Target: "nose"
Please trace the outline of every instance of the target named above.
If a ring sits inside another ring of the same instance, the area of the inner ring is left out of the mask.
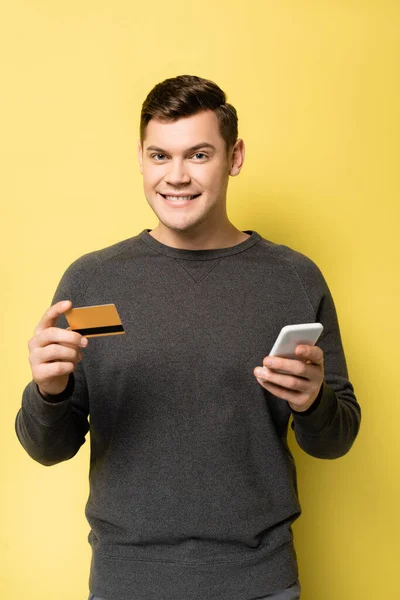
[[[165,178],[166,183],[168,183],[172,186],[178,186],[182,184],[190,182],[190,177],[188,173],[185,169],[182,161],[178,160],[174,161],[171,161],[170,169]]]

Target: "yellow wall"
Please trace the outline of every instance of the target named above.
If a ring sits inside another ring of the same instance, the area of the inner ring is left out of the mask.
[[[399,163],[399,4],[388,0],[274,1],[213,0],[136,3],[129,0],[71,0],[67,2],[15,0],[3,5],[0,21],[0,60],[1,328],[2,408],[0,444],[1,460],[0,596],[8,600],[86,600],[90,553],[84,509],[88,487],[88,441],[73,460],[47,469],[31,460],[16,440],[14,422],[23,389],[30,378],[27,344],[66,267],[82,254],[132,236],[158,223],[145,199],[136,154],[140,109],[147,92],[159,81],[180,74],[194,74],[217,81],[239,112],[239,133],[246,143],[246,161],[240,177],[230,179],[227,214],[239,229],[256,229],[263,237],[292,246],[313,258],[324,272],[336,302],[351,379],[364,412],[361,433],[349,455],[334,461],[317,460],[300,451],[291,433],[290,444],[297,461],[303,514],[294,529],[305,600],[380,600],[398,595],[400,476],[398,375],[399,347]]]

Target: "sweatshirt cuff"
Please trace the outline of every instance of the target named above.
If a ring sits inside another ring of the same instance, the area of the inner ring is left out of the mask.
[[[293,413],[298,414],[305,416],[310,414],[315,411],[315,410],[319,405],[320,404],[323,393],[323,384],[322,382],[318,395],[312,405],[305,411],[297,411],[293,409],[291,409]]]
[[[319,434],[322,430],[327,429],[335,417],[337,409],[337,399],[334,390],[327,385],[325,381],[324,381],[321,386],[319,393],[316,399],[309,409],[303,412],[298,412],[292,409],[293,420],[296,426],[311,434]]]
[[[63,392],[59,394],[51,396],[51,401],[44,399],[40,392],[37,384],[32,380],[25,389],[23,396],[22,406],[35,418],[44,425],[50,426],[61,420],[70,409],[70,402],[75,386],[73,374],[71,374],[69,378],[67,386]]]

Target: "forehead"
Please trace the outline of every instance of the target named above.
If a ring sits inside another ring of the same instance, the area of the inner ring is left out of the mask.
[[[224,141],[220,134],[218,120],[216,114],[212,111],[208,110],[186,117],[179,118],[177,121],[168,123],[159,121],[155,119],[151,119],[147,125],[144,143],[144,150],[150,145],[155,145],[162,148],[171,150],[176,149],[176,150],[188,148],[202,142],[212,143],[216,148],[223,147]]]

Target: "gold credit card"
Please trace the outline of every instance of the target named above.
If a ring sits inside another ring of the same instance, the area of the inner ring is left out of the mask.
[[[104,336],[121,334],[125,333],[122,323],[117,310],[115,304],[105,304],[103,305],[97,305],[73,308],[66,312],[65,316],[70,327],[68,329],[75,331],[86,337]]]

